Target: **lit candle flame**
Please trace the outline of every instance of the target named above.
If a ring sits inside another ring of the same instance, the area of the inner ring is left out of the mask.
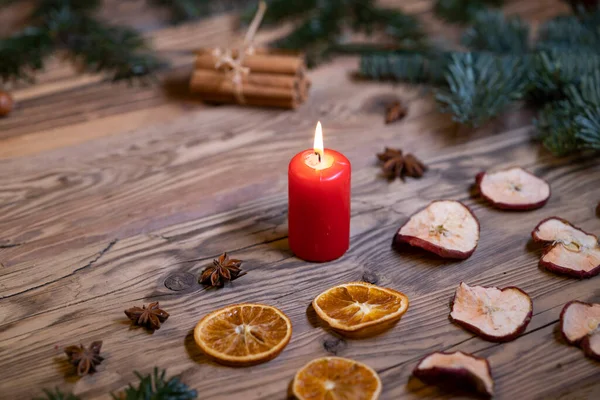
[[[315,132],[314,142],[314,146],[313,146],[315,154],[318,156],[320,164],[324,159],[324,151],[323,138],[322,127],[320,121],[317,124]]]

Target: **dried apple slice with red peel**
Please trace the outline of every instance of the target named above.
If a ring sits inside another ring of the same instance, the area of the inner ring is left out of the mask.
[[[550,187],[548,183],[525,170],[518,167],[492,172],[481,172],[476,177],[476,181],[480,194],[493,206],[500,209],[511,210],[530,210],[539,208],[545,205],[550,196]]]
[[[565,305],[561,313],[560,320],[560,325],[563,336],[568,343],[581,346],[589,357],[600,360],[600,304],[588,303],[577,301],[571,301]]]
[[[462,389],[469,388],[483,394],[492,397],[494,390],[494,382],[491,373],[491,369],[487,359],[477,357],[461,352],[448,353],[440,352],[436,352],[427,356],[421,360],[413,371],[413,375],[426,383],[442,386],[442,387],[451,386]]]
[[[581,345],[586,355],[591,358],[600,361],[600,331],[597,330],[596,332],[590,335],[583,339]]]
[[[540,265],[551,271],[572,276],[579,278],[590,278],[600,273],[600,247],[597,237],[582,230],[574,226],[564,219],[556,217],[551,217],[540,222],[532,232],[532,236],[535,241],[544,242],[550,244],[544,252],[540,260]]]
[[[412,246],[420,247],[445,258],[460,259],[465,259],[471,256],[477,246],[479,238],[479,224],[476,218],[467,206],[457,201],[449,200],[433,201],[424,209],[412,215],[408,221],[400,228],[395,237],[395,243],[406,243]]]
[[[456,291],[452,306],[450,317],[453,321],[489,341],[502,342],[513,340],[524,332],[532,316],[533,304],[528,294],[516,287],[509,287],[502,289],[494,287],[470,286],[462,281]]]

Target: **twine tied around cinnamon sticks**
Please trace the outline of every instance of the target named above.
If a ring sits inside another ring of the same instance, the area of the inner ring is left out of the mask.
[[[254,37],[263,18],[266,10],[266,3],[260,0],[257,12],[254,17],[245,36],[243,44],[237,53],[237,57],[234,57],[230,49],[223,50],[219,48],[214,49],[214,55],[219,58],[215,64],[215,68],[218,69],[225,64],[231,69],[227,72],[231,76],[231,80],[235,89],[235,94],[237,99],[240,104],[246,104],[243,94],[242,87],[242,76],[246,75],[250,72],[249,68],[242,65],[246,52],[253,53],[253,43]]]
[[[214,103],[235,103],[244,105],[289,108],[295,108],[307,98],[310,82],[305,75],[305,63],[301,54],[253,48],[254,38],[266,10],[265,2],[261,1],[257,12],[254,17],[241,46],[235,49],[220,48],[204,49],[197,52],[195,68],[190,81],[190,90],[200,95],[203,100]]]

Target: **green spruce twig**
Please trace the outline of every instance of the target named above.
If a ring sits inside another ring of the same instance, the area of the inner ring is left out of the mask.
[[[215,13],[227,11],[244,7],[256,2],[256,0],[222,0],[218,1],[210,0],[146,0],[151,5],[162,7],[170,11],[174,23],[197,19],[209,16]]]
[[[371,79],[378,80],[387,80],[400,81],[414,83],[430,83],[436,85],[444,85],[446,82],[445,73],[454,53],[440,51],[427,53],[403,52],[398,51],[385,54],[375,54],[361,57],[360,66],[360,70],[361,76]]]
[[[94,14],[102,2],[98,0],[39,0],[31,15],[32,25],[22,31],[0,41],[0,76],[3,81],[23,79],[32,80],[34,71],[43,69],[45,57],[57,48],[67,50],[75,61],[85,70],[95,72],[105,72],[111,75],[114,80],[128,80],[148,76],[166,64],[154,56],[142,37],[136,32],[128,28],[108,24],[96,18]]]
[[[487,51],[497,53],[524,53],[528,51],[529,27],[517,16],[506,17],[501,11],[495,10],[486,10],[477,14],[473,23],[470,27],[466,29],[462,37],[461,41],[464,46],[473,51]]]
[[[593,74],[583,77],[578,85],[572,84],[565,89],[566,99],[548,104],[541,110],[535,122],[540,137],[545,147],[555,154],[564,155],[579,150],[600,150],[600,70],[596,70]]]
[[[112,395],[113,399],[118,400],[189,400],[197,398],[197,391],[189,388],[186,384],[180,381],[178,377],[166,378],[166,372],[155,367],[152,374],[143,375],[135,371],[135,373],[139,380],[139,385],[135,386],[131,384],[121,393]]]
[[[598,28],[600,25],[600,9],[593,12],[574,15],[565,15],[554,18],[543,24],[540,28],[536,45],[537,49],[545,50],[589,51],[587,52],[598,53],[600,49],[600,31]]]
[[[383,34],[395,48],[425,49],[428,45],[425,36],[416,18],[397,10],[378,7],[374,0],[272,0],[267,2],[268,8],[262,24],[268,25],[288,21],[295,23],[295,28],[287,35],[272,43],[275,48],[301,50],[306,53],[308,66],[313,66],[339,52],[370,53],[379,49],[381,45],[348,45],[349,32],[358,32],[370,35],[377,32]],[[242,17],[247,23],[254,14],[256,8],[252,7]]]
[[[535,123],[540,138],[547,149],[559,155],[581,150],[600,150],[600,144],[600,11],[580,12],[574,15],[556,17],[542,25],[536,43],[529,43],[529,27],[517,17],[505,17],[498,11],[488,9],[476,13],[472,26],[466,29],[461,43],[473,52],[383,52],[362,57],[360,67],[362,76],[372,79],[389,79],[412,82],[427,82],[437,86],[436,95],[441,111],[451,113],[455,121],[476,126],[501,113],[515,100],[525,99],[540,110]]]
[[[472,126],[478,126],[501,113],[514,101],[523,96],[525,86],[524,73],[524,66],[519,58],[508,56],[497,56],[487,53],[476,54],[470,53],[460,53],[453,56],[446,73],[447,87],[439,88],[436,93],[436,99],[440,105],[440,111],[452,114],[455,121]]]
[[[80,398],[71,393],[65,393],[61,392],[58,388],[55,388],[54,391],[46,389],[43,389],[44,395],[44,397],[39,397],[32,399],[35,400],[80,400]]]
[[[452,23],[466,23],[473,20],[479,12],[486,10],[489,6],[498,7],[503,4],[503,0],[436,0],[434,6],[434,13],[440,18]]]

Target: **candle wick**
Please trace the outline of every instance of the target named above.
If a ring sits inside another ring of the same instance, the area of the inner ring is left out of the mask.
[[[321,163],[321,154],[319,152],[315,152],[315,156],[316,154],[318,158],[318,162]]]

